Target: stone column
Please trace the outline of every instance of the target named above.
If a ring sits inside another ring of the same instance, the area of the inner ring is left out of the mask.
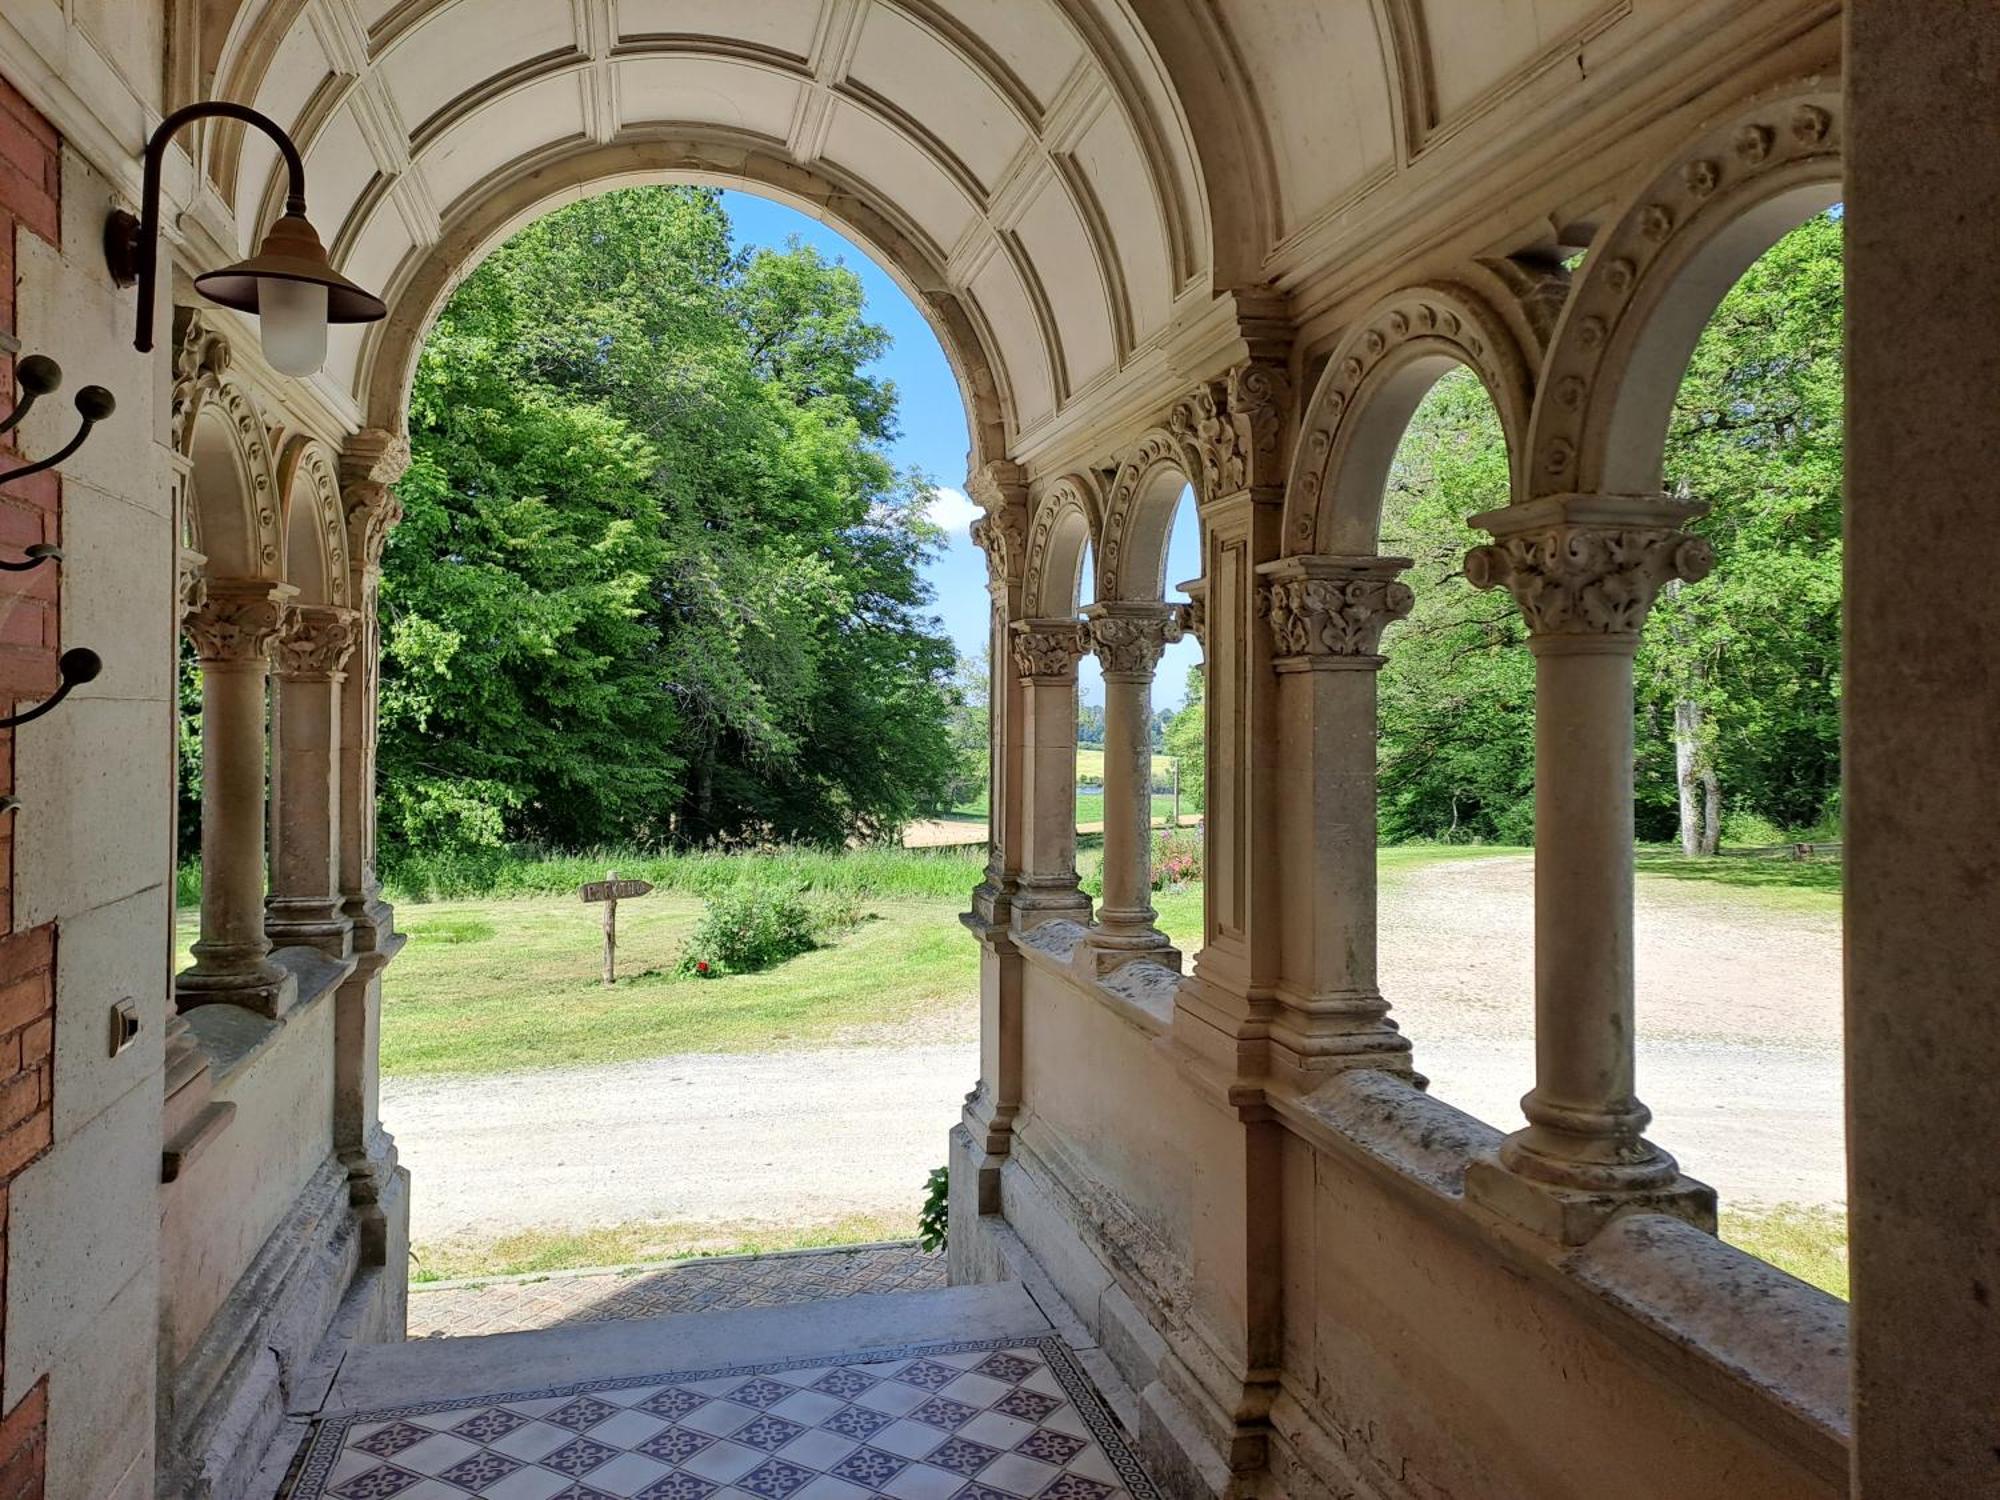
[[[999,1166],[1011,1149],[1013,1125],[1023,1102],[1022,959],[1009,934],[1023,859],[1024,685],[1013,664],[1011,623],[1021,612],[1028,507],[1025,477],[1013,464],[997,461],[986,465],[969,478],[968,492],[984,510],[972,533],[987,558],[990,603],[989,666],[989,857],[983,878],[961,920],[980,942],[980,1075],[951,1140],[951,1276],[954,1281],[978,1280],[976,1217],[1000,1211]]]
[[[365,429],[350,438],[341,455],[340,472],[348,526],[349,598],[356,604],[356,640],[340,689],[338,864],[342,916],[350,923],[357,967],[336,994],[333,1141],[349,1178],[350,1199],[361,1225],[364,1262],[382,1268],[396,1292],[387,1299],[397,1326],[370,1336],[400,1336],[407,1277],[408,1174],[398,1168],[395,1143],[379,1119],[379,1031],[383,971],[405,941],[394,929],[393,911],[382,897],[375,866],[376,806],[375,765],[380,644],[379,583],[383,550],[402,509],[390,487],[406,468],[410,454],[405,438],[381,429]]]
[[[1410,1074],[1410,1044],[1390,1018],[1377,978],[1377,675],[1384,659],[1376,652],[1383,629],[1412,609],[1412,591],[1397,579],[1409,559],[1373,556],[1300,556],[1260,566],[1277,676],[1281,802],[1288,811],[1279,828],[1280,860],[1285,873],[1279,993],[1282,1008],[1272,1027],[1273,1063],[1307,1088],[1312,1074],[1357,1064]]]
[[[1012,660],[1021,687],[1025,723],[1021,790],[1022,822],[1022,863],[1013,905],[1013,924],[1025,928],[1056,918],[1084,923],[1090,920],[1090,899],[1081,892],[1075,865],[1075,812],[1077,663],[1085,647],[1082,626],[1075,618],[1016,621],[1012,627]]]
[[[185,626],[202,667],[202,872],[201,935],[193,947],[194,965],[177,979],[177,1001],[182,1008],[225,1000],[273,1017],[282,1014],[296,992],[286,973],[267,958],[272,947],[265,932],[266,689],[270,648],[279,634],[294,588],[264,580],[208,580],[205,601],[188,616]]]
[[[1993,1495],[2000,1469],[2000,1236],[1994,1232],[2000,1188],[2000,863],[2000,783],[1994,755],[2000,727],[2000,594],[1993,573],[2000,546],[2000,317],[2000,263],[1991,244],[2000,209],[2000,7],[1987,0],[1846,0],[1846,406],[1844,779],[1846,1072],[1853,1377],[1852,1473],[1856,1500],[1970,1500]]]
[[[1713,565],[1708,542],[1678,529],[1706,507],[1661,496],[1551,496],[1471,518],[1497,540],[1470,553],[1465,571],[1476,588],[1507,587],[1527,617],[1536,665],[1536,1084],[1521,1102],[1528,1124],[1508,1138],[1495,1161],[1475,1163],[1467,1192],[1494,1209],[1568,1245],[1586,1241],[1612,1213],[1639,1203],[1714,1227],[1713,1191],[1680,1175],[1674,1158],[1642,1136],[1651,1115],[1634,1093],[1633,662],[1642,625],[1658,590],[1672,579],[1699,580]]]
[[[1099,976],[1141,956],[1178,971],[1181,958],[1154,924],[1157,914],[1151,903],[1151,688],[1164,645],[1182,636],[1181,610],[1163,602],[1110,601],[1086,608],[1085,635],[1101,666],[1105,695],[1103,892],[1082,958]]]
[[[272,894],[267,905],[266,931],[276,942],[316,946],[344,958],[352,926],[343,914],[339,880],[341,701],[345,665],[358,639],[356,615],[335,605],[294,606],[276,644],[277,676],[273,700]]]
[[[347,515],[351,598],[356,606],[359,635],[343,686],[340,782],[342,790],[340,878],[345,914],[353,921],[355,950],[368,951],[388,944],[393,935],[393,914],[382,900],[376,868],[376,788],[375,775],[380,659],[379,588],[382,552],[403,508],[390,487],[409,464],[407,440],[379,429],[366,429],[350,438],[341,458],[342,493]]]

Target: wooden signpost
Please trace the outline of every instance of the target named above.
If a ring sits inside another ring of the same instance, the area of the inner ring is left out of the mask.
[[[638,879],[620,880],[615,870],[607,872],[607,879],[600,882],[587,882],[580,887],[580,897],[584,903],[603,903],[603,933],[604,941],[602,978],[605,985],[615,985],[616,921],[617,904],[620,900],[640,897],[652,892],[653,885]]]

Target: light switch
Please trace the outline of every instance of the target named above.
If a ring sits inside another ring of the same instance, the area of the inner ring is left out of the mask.
[[[134,1042],[140,1029],[140,1019],[136,1000],[127,997],[113,1004],[110,1017],[110,1056],[117,1057]]]

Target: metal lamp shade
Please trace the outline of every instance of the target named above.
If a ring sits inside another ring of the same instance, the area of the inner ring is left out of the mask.
[[[327,322],[336,324],[373,322],[387,316],[384,301],[335,272],[313,226],[302,215],[287,213],[272,226],[256,257],[195,277],[195,287],[213,303],[254,315],[260,311],[260,284],[266,280],[289,280],[323,285],[328,289]]]

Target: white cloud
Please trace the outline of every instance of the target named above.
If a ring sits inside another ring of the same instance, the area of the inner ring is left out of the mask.
[[[926,512],[927,518],[942,529],[955,541],[968,537],[970,525],[982,515],[982,511],[961,489],[941,486],[936,489]]]

